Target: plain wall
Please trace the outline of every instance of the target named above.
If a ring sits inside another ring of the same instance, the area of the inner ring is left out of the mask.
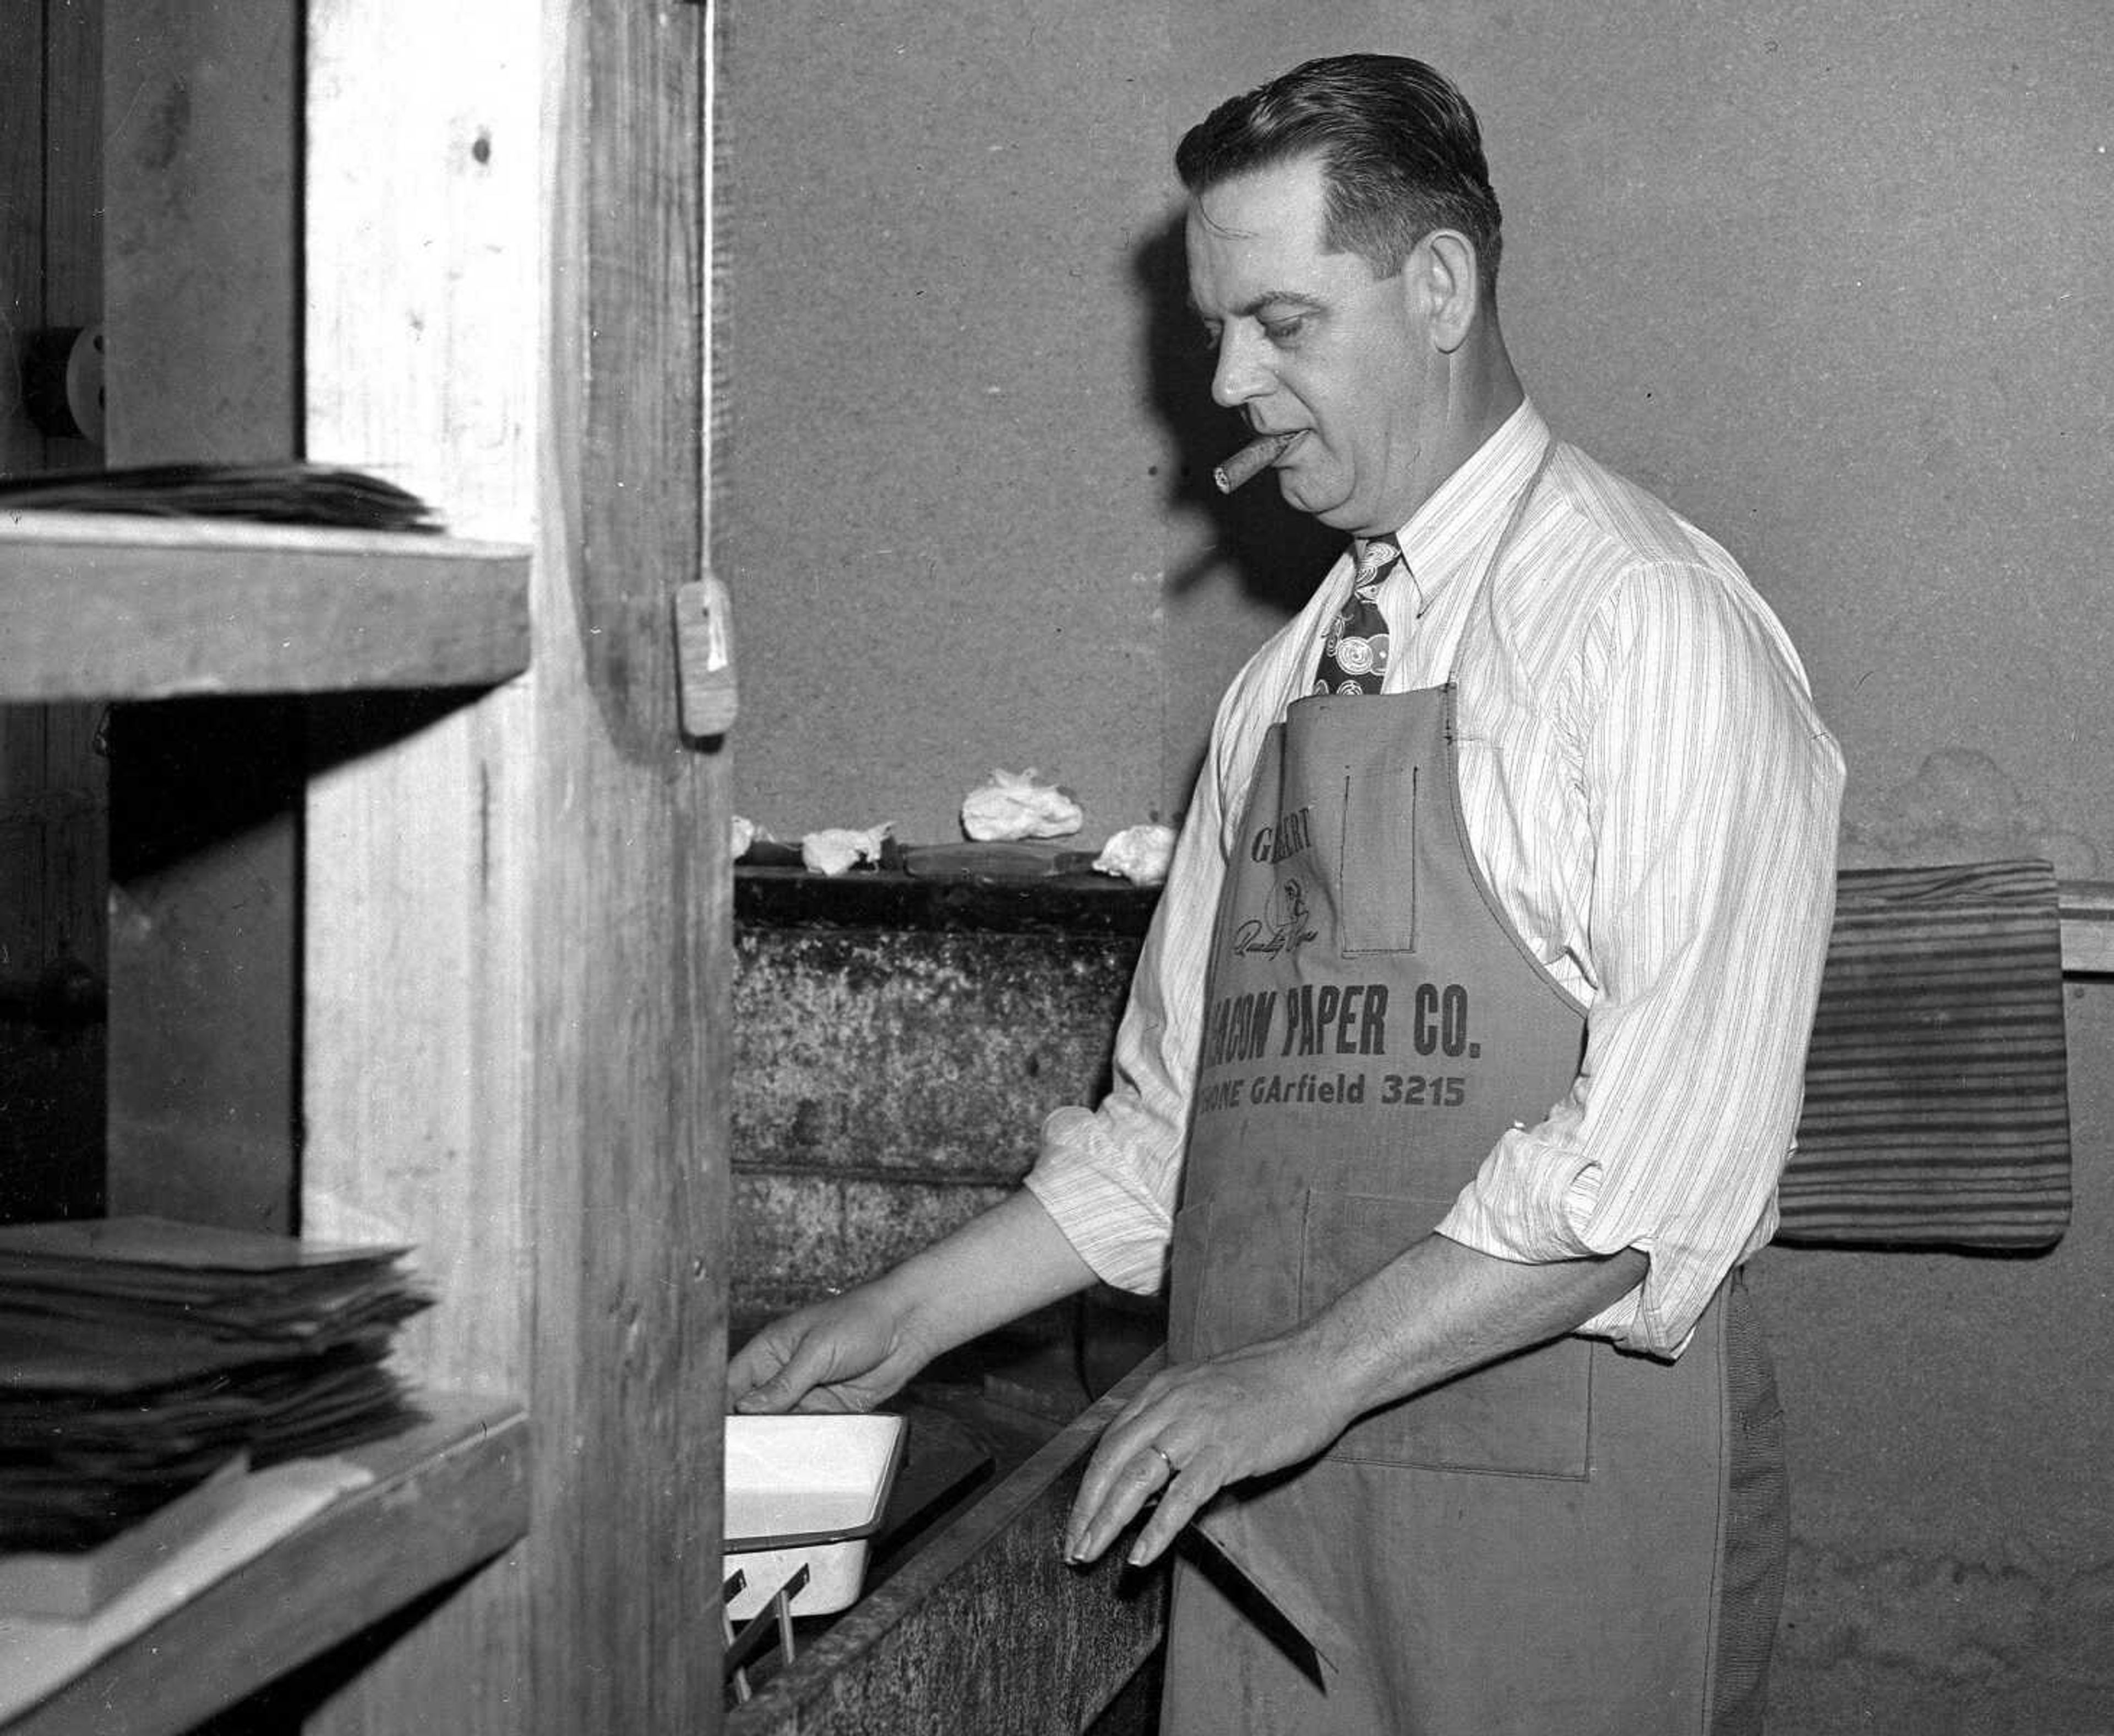
[[[2104,677],[2114,633],[2098,604],[2113,497],[2114,348],[2104,249],[2114,226],[2114,23],[2101,0],[1815,6],[1320,5],[916,5],[881,0],[860,8],[747,8],[728,22],[722,261],[729,404],[714,556],[735,590],[744,683],[737,790],[741,811],[779,834],[886,821],[914,843],[955,838],[959,798],[994,765],[1035,766],[1078,790],[1092,833],[1183,806],[1213,703],[1230,672],[1311,585],[1330,549],[1254,487],[1229,508],[1200,482],[1238,432],[1209,404],[1182,299],[1171,144],[1213,102],[1309,54],[1367,47],[1421,53],[1454,75],[1479,107],[1507,222],[1503,318],[1531,390],[1560,432],[1663,495],[1741,556],[1794,633],[1852,767],[1851,815],[1883,808],[1941,749],[1983,754],[2025,815],[2070,831],[2073,877],[2114,861],[2114,779],[2106,776]]]
[[[734,746],[738,810],[776,834],[888,822],[908,842],[952,839],[960,797],[995,767],[1035,767],[1073,788],[1088,811],[1085,838],[1182,806],[1223,683],[1312,584],[1331,547],[1254,489],[1228,505],[1199,485],[1239,432],[1209,404],[1183,314],[1171,146],[1214,102],[1311,55],[1367,48],[1422,55],[1456,76],[1480,110],[1508,228],[1500,305],[1529,389],[1560,432],[1652,488],[1732,549],[1791,628],[1851,765],[1846,861],[2046,853],[2070,879],[2114,875],[2104,548],[2114,511],[2114,347],[2107,254],[2114,228],[2114,14],[2099,2],[1652,5],[1091,4],[876,4],[745,10],[731,20],[724,84],[726,423],[713,553],[735,595],[744,696]],[[2025,1261],[1772,1251],[1758,1274],[1792,1409],[1798,1542],[1776,1729],[2075,1730],[2114,1726],[2114,1524],[2106,1469],[2114,1338],[2108,1159],[2114,988],[2070,991],[2079,1218],[2054,1256]]]

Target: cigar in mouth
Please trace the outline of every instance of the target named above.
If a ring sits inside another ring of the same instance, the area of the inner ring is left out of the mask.
[[[1213,471],[1214,481],[1220,493],[1231,494],[1268,467],[1298,438],[1301,430],[1264,436],[1244,445]]]

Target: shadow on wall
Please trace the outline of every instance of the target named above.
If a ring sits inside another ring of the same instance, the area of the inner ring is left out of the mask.
[[[1179,595],[1215,578],[1229,574],[1251,601],[1289,616],[1306,602],[1317,578],[1341,552],[1344,535],[1287,506],[1270,478],[1260,477],[1230,497],[1219,494],[1211,480],[1212,469],[1247,438],[1244,420],[1212,402],[1213,354],[1188,299],[1183,217],[1178,211],[1140,246],[1133,258],[1133,279],[1144,305],[1140,372],[1148,405],[1169,431],[1181,459],[1166,487],[1165,500],[1172,518],[1205,520],[1209,534],[1169,567],[1165,582],[1169,594]]]
[[[1172,550],[1165,587],[1171,596],[1230,578],[1251,602],[1287,617],[1297,613],[1344,544],[1343,534],[1288,507],[1270,477],[1260,477],[1230,497],[1217,492],[1211,470],[1247,438],[1244,420],[1211,400],[1214,355],[1188,300],[1183,214],[1178,208],[1140,244],[1132,258],[1132,278],[1142,303],[1140,371],[1146,404],[1171,434],[1181,459],[1166,481],[1163,499],[1172,523],[1203,521],[1203,535],[1181,537]],[[1844,813],[1841,860],[1843,867],[1872,867],[2001,860],[2021,856],[2050,861],[2061,880],[2096,879],[2107,856],[2093,841],[2057,825],[1987,755],[1961,747],[1930,753],[1915,777]]]
[[[2028,857],[2052,863],[2059,880],[2091,879],[2098,875],[2103,857],[2091,840],[2061,828],[1985,753],[1952,747],[1929,754],[1915,777],[1844,814],[1840,864],[1846,868],[1933,865]]]

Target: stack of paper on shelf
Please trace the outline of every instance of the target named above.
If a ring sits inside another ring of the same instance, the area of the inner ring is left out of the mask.
[[[211,517],[375,530],[432,532],[442,528],[428,504],[393,482],[350,468],[302,462],[181,464],[57,472],[0,477],[0,509],[103,512],[159,516]]]
[[[388,1359],[396,1328],[430,1303],[402,1264],[405,1248],[339,1246],[138,1217],[0,1228],[0,1601],[10,1580],[52,1583],[53,1563],[97,1551],[150,1524],[163,1531],[185,1510],[207,1521],[214,1514],[213,1480],[236,1464],[261,1467],[294,1456],[328,1453],[402,1428],[416,1414]]]

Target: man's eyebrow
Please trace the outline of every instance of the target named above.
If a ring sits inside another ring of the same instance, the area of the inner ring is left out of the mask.
[[[1257,318],[1265,309],[1275,306],[1288,306],[1314,311],[1320,311],[1326,305],[1322,299],[1304,292],[1286,290],[1266,290],[1233,310],[1234,317]],[[1189,310],[1199,319],[1207,322],[1214,317],[1205,313],[1192,298],[1188,302]]]

